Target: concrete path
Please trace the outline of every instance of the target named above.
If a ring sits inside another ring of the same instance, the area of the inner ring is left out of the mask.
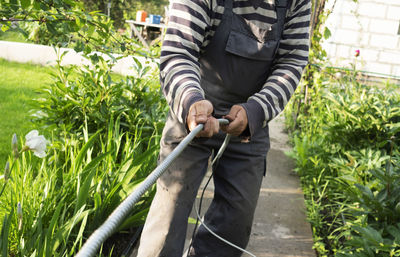
[[[287,143],[288,139],[287,135],[284,131],[283,118],[279,117],[270,122],[271,149],[268,155],[267,166],[267,175],[263,182],[253,225],[252,234],[247,250],[253,253],[258,257],[315,257],[316,254],[312,248],[313,243],[310,224],[306,220],[303,192],[301,190],[299,179],[297,175],[292,171],[294,166],[293,161],[288,157],[284,153],[290,149]]]
[[[279,117],[270,122],[271,147],[268,157],[267,174],[263,182],[253,225],[251,237],[247,250],[259,257],[315,257],[316,255],[312,247],[313,243],[310,225],[306,220],[304,201],[303,194],[301,190],[298,176],[292,171],[294,166],[292,160],[284,154],[290,149],[287,143],[288,139],[287,135],[284,131],[283,118]],[[213,196],[213,186],[211,182],[206,191],[204,197],[202,210],[206,210]],[[191,238],[194,225],[189,225],[185,247],[187,249]],[[197,217],[193,211],[191,217]],[[136,251],[130,256],[132,257],[136,256]],[[243,256],[249,256],[244,253]]]

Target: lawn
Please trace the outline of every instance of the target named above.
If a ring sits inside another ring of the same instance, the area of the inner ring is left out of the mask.
[[[2,170],[5,164],[7,157],[11,151],[11,140],[13,133],[17,134],[19,139],[32,129],[37,129],[30,121],[31,100],[40,96],[38,92],[40,88],[51,83],[51,77],[49,73],[51,68],[37,65],[10,62],[0,59],[0,139],[0,169]]]
[[[2,32],[0,29],[0,40],[8,41],[25,43],[29,43],[29,40],[27,39],[18,31],[12,29],[5,32]]]

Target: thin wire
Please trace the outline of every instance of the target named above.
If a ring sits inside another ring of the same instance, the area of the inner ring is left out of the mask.
[[[389,74],[375,72],[363,70],[354,70],[361,73],[374,75],[383,77],[396,79],[399,80],[400,78],[400,76]],[[318,64],[310,63],[311,66],[313,66],[317,67],[321,69],[324,67],[324,68],[328,68],[341,70],[348,71],[354,71],[353,69],[349,68],[342,67],[328,66],[323,66]]]
[[[217,163],[225,150],[231,138],[231,135],[229,134],[227,134],[217,154],[213,160],[211,164],[211,167],[214,167],[214,164]]]
[[[204,195],[206,189],[213,176],[213,175],[215,168],[218,164],[218,162],[220,158],[225,150],[230,140],[231,136],[232,135],[228,134],[225,137],[224,141],[221,146],[217,154],[214,158],[211,163],[211,168],[212,172],[205,185],[202,191],[200,198],[199,208],[199,212],[201,212],[201,208]],[[192,237],[190,244],[187,250],[187,257],[188,257],[191,249],[193,245],[193,240],[196,233],[199,221],[197,217],[195,226],[193,230]],[[225,124],[229,124],[226,121]],[[222,121],[221,124],[223,124]]]
[[[192,238],[189,246],[187,252],[187,257],[189,257],[189,254],[191,249],[193,245],[193,241],[198,227],[199,219],[198,217],[196,220],[196,223],[192,234]],[[200,198],[199,209],[201,212],[202,203],[205,191],[210,181],[213,176],[214,170],[212,170],[212,174],[211,175],[208,179],[202,191],[201,197]],[[194,204],[196,208],[196,200]]]
[[[187,255],[188,257],[193,244],[193,241],[197,228],[199,220],[204,227],[204,228],[214,236],[225,243],[251,256],[256,257],[255,255],[248,251],[238,246],[223,238],[210,229],[205,223],[205,222],[200,216],[200,215],[202,204],[203,199],[205,191],[211,180],[215,171],[215,169],[218,164],[219,160],[226,148],[230,140],[231,136],[230,134],[227,134],[224,141],[219,150],[217,154],[213,160],[211,164],[212,170],[211,176],[208,179],[202,191],[199,204],[199,209],[197,209],[196,203],[196,199],[194,204],[195,210],[197,216],[196,223],[192,236],[192,238],[191,242],[187,251]]]
[[[213,235],[217,238],[224,242],[225,243],[247,254],[251,256],[256,257],[255,255],[248,251],[232,243],[218,235],[209,228],[205,223],[203,219],[202,219],[197,211],[196,205],[195,207],[196,213],[198,218],[204,227]]]

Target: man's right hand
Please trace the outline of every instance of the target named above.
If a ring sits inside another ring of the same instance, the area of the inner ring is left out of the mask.
[[[188,115],[187,120],[187,124],[190,131],[191,131],[199,124],[204,124],[203,130],[197,134],[197,137],[211,137],[219,132],[219,124],[218,120],[211,115],[213,111],[213,107],[211,102],[207,100],[201,100],[191,105]]]

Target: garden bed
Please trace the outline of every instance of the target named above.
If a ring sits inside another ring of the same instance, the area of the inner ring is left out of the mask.
[[[377,257],[400,256],[400,95],[397,88],[388,84],[383,87],[367,86],[358,82],[356,71],[339,74],[332,70],[327,69],[314,72],[312,85],[299,90],[286,110],[286,115],[294,146],[292,156],[296,161],[296,170],[300,176],[305,194],[309,220],[312,226],[315,242],[314,247],[320,256],[336,256]]]
[[[159,148],[159,139],[165,119],[167,107],[159,89],[158,76],[153,76],[150,66],[143,66],[137,61],[135,77],[114,76],[111,72],[111,63],[99,57],[91,59],[92,65],[82,67],[57,65],[48,77],[52,83],[44,83],[37,87],[38,93],[32,107],[21,116],[16,116],[16,124],[27,124],[38,129],[40,134],[44,134],[48,143],[45,157],[35,151],[28,142],[25,129],[14,137],[6,135],[3,148],[8,157],[5,171],[0,180],[0,218],[2,222],[0,241],[0,256],[74,256],[95,229],[99,227],[111,213],[155,167]],[[103,246],[101,255],[120,255],[126,248],[137,228],[143,224],[154,193],[154,189],[145,194],[132,210],[125,221],[116,229],[118,233]],[[5,66],[26,67],[30,70],[36,68],[26,65],[4,63]],[[11,85],[6,88],[11,92],[16,88]],[[18,78],[30,73],[23,71]],[[30,75],[27,79],[27,84],[31,85]],[[38,70],[45,69],[37,66]],[[29,122],[30,117],[34,123]]]

